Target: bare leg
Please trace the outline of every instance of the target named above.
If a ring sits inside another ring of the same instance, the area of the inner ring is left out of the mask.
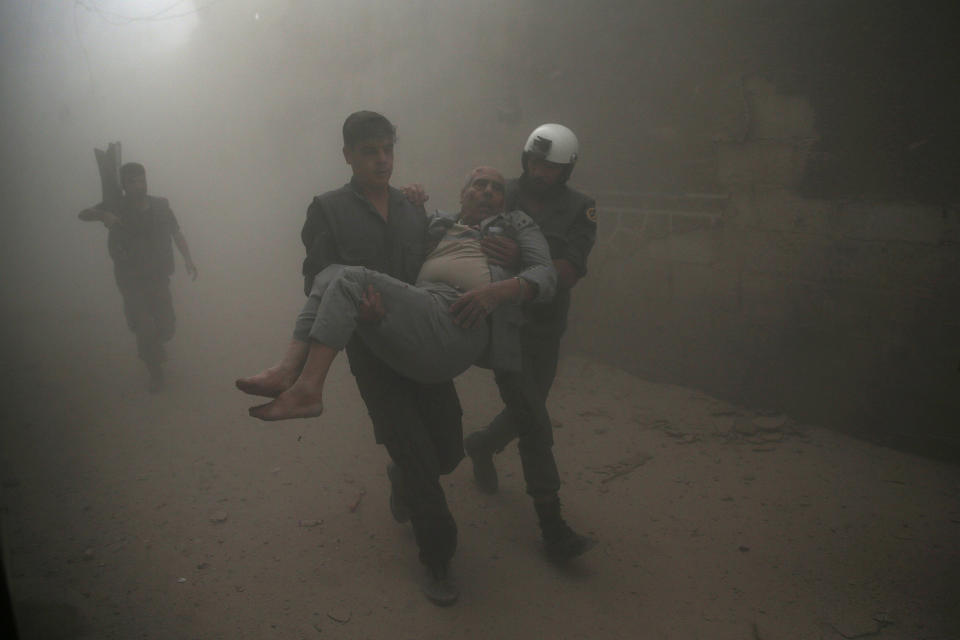
[[[297,418],[307,418],[321,415],[323,410],[322,395],[325,379],[338,350],[318,342],[311,342],[304,366],[294,384],[277,396],[275,401],[249,408],[249,414],[254,417],[269,421]]]
[[[308,356],[309,343],[293,339],[289,345],[285,354],[279,363],[260,372],[253,376],[237,379],[235,383],[238,389],[248,394],[275,398],[294,384]]]

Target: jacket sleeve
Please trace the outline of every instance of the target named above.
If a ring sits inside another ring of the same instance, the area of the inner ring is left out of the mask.
[[[517,276],[537,285],[538,289],[537,295],[531,302],[546,302],[552,299],[556,291],[557,281],[557,275],[552,263],[550,251],[547,241],[534,221],[522,212],[516,211],[510,214],[510,220],[516,234],[515,238],[520,248],[521,269]]]
[[[597,229],[596,220],[596,202],[591,198],[585,198],[573,222],[566,232],[566,249],[563,255],[555,257],[568,260],[574,267],[581,278],[587,274],[587,258],[595,242]]]
[[[170,233],[174,234],[180,231],[180,226],[178,221],[174,213],[170,207],[168,202],[166,210],[167,214],[166,213],[167,220],[166,220]]]
[[[336,240],[319,199],[315,198],[307,210],[307,217],[301,232],[301,239],[307,253],[302,265],[302,273],[304,277],[304,295],[309,295],[313,285],[313,280],[318,273],[331,264],[343,262],[338,253]]]
[[[427,214],[427,223],[424,240],[424,256],[428,255],[436,248],[440,241],[455,222],[456,216],[438,210],[431,214]]]

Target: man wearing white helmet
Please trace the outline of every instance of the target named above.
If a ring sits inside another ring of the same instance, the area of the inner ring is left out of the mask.
[[[597,214],[593,199],[569,187],[567,183],[579,155],[579,142],[571,130],[559,124],[543,124],[530,134],[522,154],[523,175],[506,183],[506,210],[522,210],[537,223],[547,240],[558,277],[557,293],[551,302],[527,305],[521,340],[523,364],[520,373],[497,371],[495,377],[506,407],[487,427],[471,434],[464,441],[466,453],[472,458],[475,480],[483,491],[494,494],[498,489],[498,479],[492,456],[517,437],[528,494],[533,498],[547,553],[553,558],[563,560],[581,555],[593,545],[593,541],[574,532],[563,519],[558,494],[560,479],[552,452],[552,427],[546,408],[546,400],[556,374],[560,340],[565,330],[572,289],[586,273],[587,258],[595,240]]]

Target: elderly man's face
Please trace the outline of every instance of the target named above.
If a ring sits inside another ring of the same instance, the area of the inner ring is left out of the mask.
[[[480,167],[475,169],[470,180],[461,193],[461,219],[468,224],[475,224],[486,218],[503,211],[505,198],[504,179],[501,173],[495,169],[488,167]]]

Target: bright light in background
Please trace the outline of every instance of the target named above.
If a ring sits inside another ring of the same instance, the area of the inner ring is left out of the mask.
[[[99,30],[109,40],[105,44],[108,48],[112,45],[128,50],[133,49],[148,53],[168,53],[184,45],[199,22],[196,0],[75,0],[77,12],[86,14],[85,22],[89,25],[100,24]]]

